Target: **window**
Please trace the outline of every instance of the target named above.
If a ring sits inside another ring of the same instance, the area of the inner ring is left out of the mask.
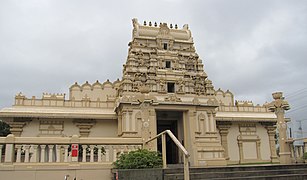
[[[168,93],[174,93],[175,91],[175,83],[169,83],[171,82],[167,83],[167,89]]]
[[[165,64],[166,69],[167,68],[171,68],[171,61],[166,61]]]
[[[163,46],[164,50],[168,50],[167,49],[168,44],[167,43],[163,43]]]

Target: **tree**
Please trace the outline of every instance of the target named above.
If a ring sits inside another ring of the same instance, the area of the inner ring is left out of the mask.
[[[10,126],[6,123],[4,121],[0,120],[0,137],[4,137],[11,133],[10,130]]]

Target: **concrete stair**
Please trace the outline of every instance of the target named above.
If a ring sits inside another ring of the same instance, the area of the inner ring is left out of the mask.
[[[217,180],[241,180],[245,179],[268,180],[266,179],[275,180],[275,179],[282,180],[302,180],[307,179],[307,165],[303,164],[298,165],[263,165],[235,166],[219,167],[197,168],[190,168],[190,180],[204,180],[208,179]],[[180,167],[178,168],[171,167],[171,168],[163,170],[164,180],[183,180],[183,168]]]

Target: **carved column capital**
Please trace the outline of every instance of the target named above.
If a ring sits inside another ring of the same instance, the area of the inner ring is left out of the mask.
[[[227,135],[228,133],[228,131],[232,124],[231,122],[223,121],[217,121],[216,123],[217,127],[219,130],[222,136],[222,134],[223,134]]]
[[[73,121],[78,128],[79,128],[79,132],[81,137],[88,137],[90,132],[90,130],[96,123],[96,121],[94,120],[89,120],[91,119],[85,120],[87,119],[76,119]]]

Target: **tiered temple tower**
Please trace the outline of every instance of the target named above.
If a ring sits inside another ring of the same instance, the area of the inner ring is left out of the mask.
[[[119,117],[118,130],[120,136],[125,137],[142,137],[146,140],[161,132],[162,130],[171,129],[176,135],[179,140],[184,143],[188,150],[193,151],[191,162],[195,165],[225,165],[224,151],[218,138],[215,118],[216,110],[218,103],[212,83],[207,77],[207,75],[204,71],[202,62],[195,50],[193,39],[187,24],[182,29],[178,29],[177,25],[168,25],[165,23],[158,24],[149,22],[149,25],[140,25],[136,19],[133,19],[133,35],[132,40],[129,44],[129,48],[128,57],[123,70],[123,75],[119,92],[116,111]],[[168,149],[173,149],[172,156],[179,156],[171,158],[169,163],[177,163],[181,161],[179,152],[175,150],[176,148],[169,145]],[[156,149],[157,146],[153,143],[149,148]]]

